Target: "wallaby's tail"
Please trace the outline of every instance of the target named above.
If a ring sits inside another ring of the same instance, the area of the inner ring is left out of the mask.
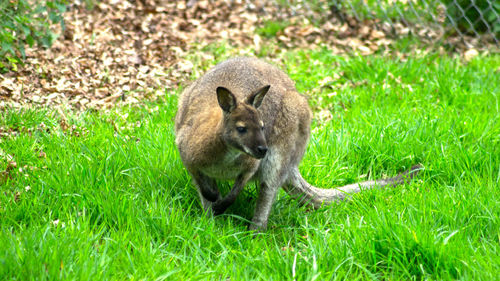
[[[318,208],[322,205],[335,201],[339,201],[345,199],[350,194],[359,192],[364,189],[369,189],[391,185],[395,186],[408,181],[416,175],[419,171],[423,169],[422,165],[419,164],[414,166],[409,170],[395,177],[373,181],[368,181],[357,183],[347,185],[333,189],[324,189],[313,186],[304,180],[299,171],[296,167],[290,175],[289,180],[284,188],[289,194],[299,199],[302,204],[310,204],[316,208]]]

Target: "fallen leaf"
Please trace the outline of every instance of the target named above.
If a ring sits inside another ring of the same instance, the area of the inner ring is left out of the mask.
[[[43,151],[41,149],[38,155],[38,158],[46,158],[46,153]]]
[[[463,56],[464,56],[465,61],[469,62],[470,61],[474,58],[479,55],[479,53],[476,49],[472,48],[465,51],[465,52]]]

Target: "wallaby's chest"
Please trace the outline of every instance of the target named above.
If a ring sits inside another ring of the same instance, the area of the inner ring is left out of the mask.
[[[259,161],[255,159],[250,157],[243,153],[235,150],[231,150],[226,153],[221,158],[217,159],[208,165],[200,168],[202,173],[212,178],[227,180],[231,180],[234,179],[243,172],[247,172],[251,170],[256,170],[259,163]]]

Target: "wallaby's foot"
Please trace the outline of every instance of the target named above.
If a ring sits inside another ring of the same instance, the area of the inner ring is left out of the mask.
[[[259,225],[253,222],[251,222],[248,227],[249,230],[254,232],[256,234],[263,232],[267,229],[267,223],[264,225]]]

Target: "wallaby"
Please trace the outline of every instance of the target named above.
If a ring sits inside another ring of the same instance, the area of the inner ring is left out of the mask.
[[[393,178],[352,184],[334,189],[321,189],[308,184],[300,174],[298,167],[306,149],[309,137],[312,114],[307,101],[295,88],[294,83],[287,75],[276,67],[255,58],[242,57],[227,60],[214,67],[184,90],[180,97],[175,123],[176,143],[183,163],[193,179],[198,191],[204,209],[215,214],[221,214],[231,205],[249,180],[258,180],[260,184],[256,206],[250,229],[266,229],[269,215],[278,190],[281,186],[291,195],[299,197],[302,203],[308,203],[318,207],[325,203],[344,199],[348,194],[375,187],[399,184],[410,178],[419,170],[421,166],[415,166],[405,173]],[[222,197],[216,185],[215,179],[235,180],[234,185],[226,196]]]

